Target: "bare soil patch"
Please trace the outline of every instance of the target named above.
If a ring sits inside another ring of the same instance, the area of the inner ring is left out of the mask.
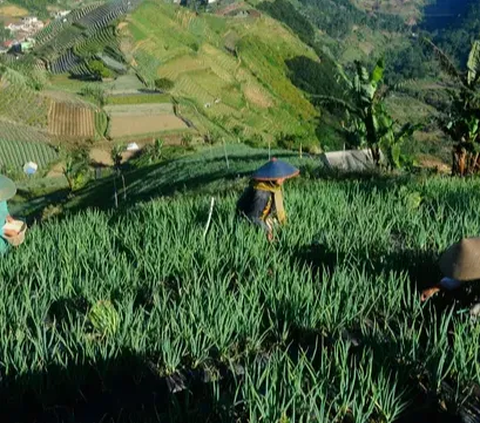
[[[166,114],[141,116],[143,115],[131,115],[124,114],[120,115],[111,115],[111,127],[110,136],[114,138],[152,133],[166,131],[181,129],[187,129],[187,125],[180,119],[174,115]]]
[[[271,107],[273,103],[270,98],[257,87],[251,85],[244,88],[244,94],[247,100],[257,106],[262,108],[266,108]]]

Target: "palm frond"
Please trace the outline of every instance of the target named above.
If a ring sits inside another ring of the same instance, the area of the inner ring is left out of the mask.
[[[467,83],[470,87],[477,82],[480,76],[480,41],[476,40],[473,44],[472,48],[469,54],[467,65]]]
[[[378,61],[370,76],[370,81],[373,83],[378,84],[383,79],[385,70],[385,61],[383,57],[378,60]]]

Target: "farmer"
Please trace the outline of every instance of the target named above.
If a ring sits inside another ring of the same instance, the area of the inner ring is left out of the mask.
[[[274,158],[259,169],[252,175],[250,183],[240,198],[237,204],[237,214],[265,230],[270,241],[273,240],[273,227],[275,223],[283,224],[286,220],[286,216],[283,204],[283,197],[282,186],[285,180],[299,175],[299,170],[289,164]]]
[[[438,283],[432,287],[422,291],[421,300],[425,301],[438,292],[442,290],[453,290],[458,288],[467,282],[480,280],[480,238],[465,238],[453,245],[446,250],[441,257],[439,263],[440,268],[445,277]]]
[[[6,177],[0,174],[0,255],[2,255],[8,250],[9,244],[9,239],[15,238],[19,233],[12,229],[5,229],[4,227],[6,223],[11,223],[15,220],[10,216],[7,205],[7,200],[10,200],[16,193],[16,187],[13,181]]]

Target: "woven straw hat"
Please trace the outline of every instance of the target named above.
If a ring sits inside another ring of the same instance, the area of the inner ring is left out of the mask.
[[[440,258],[439,265],[442,272],[445,276],[461,281],[471,281],[480,279],[480,238],[476,237],[477,238],[465,238],[447,249]]]
[[[13,181],[5,176],[1,175],[0,176],[0,201],[5,201],[11,199],[15,195],[17,190],[15,185]]]
[[[285,179],[294,177],[298,175],[300,171],[296,168],[288,163],[272,158],[273,159],[258,169],[252,176],[253,179],[261,181],[270,181],[285,178]]]

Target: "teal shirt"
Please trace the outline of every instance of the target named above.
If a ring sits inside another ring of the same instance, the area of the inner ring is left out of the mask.
[[[7,216],[9,215],[9,213],[6,201],[0,201],[0,255],[4,254],[8,249],[9,245],[7,241],[3,238],[4,233],[3,232],[3,226],[5,225]]]

